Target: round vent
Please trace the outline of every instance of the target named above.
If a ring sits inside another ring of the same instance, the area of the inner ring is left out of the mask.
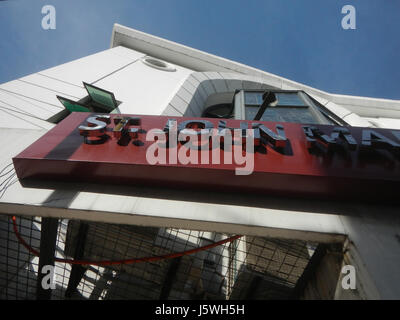
[[[176,71],[176,68],[165,62],[151,57],[146,57],[142,59],[143,63],[144,63],[149,66],[160,70],[172,72],[172,71]]]

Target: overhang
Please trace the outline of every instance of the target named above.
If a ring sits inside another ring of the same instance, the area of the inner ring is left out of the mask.
[[[261,83],[266,83],[280,89],[289,90],[303,90],[317,99],[321,104],[332,103],[328,108],[339,109],[341,105],[353,113],[363,117],[370,117],[377,118],[382,117],[400,119],[400,100],[381,99],[346,95],[333,94],[293,81],[284,78],[237,62],[214,55],[171,41],[152,35],[118,24],[114,24],[111,40],[111,47],[123,46],[172,63],[197,71],[203,72],[207,71],[228,72],[234,72],[259,78]]]

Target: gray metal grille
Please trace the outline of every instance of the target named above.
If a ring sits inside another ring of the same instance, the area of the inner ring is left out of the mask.
[[[295,286],[305,269],[317,245],[302,241],[277,239],[251,236],[243,236],[235,240],[204,250],[198,249],[230,237],[233,235],[202,231],[111,224],[59,219],[56,247],[56,258],[98,261],[113,261],[133,258],[154,257],[195,250],[189,254],[184,254],[178,257],[137,263],[99,266],[93,265],[73,265],[62,262],[55,262],[55,277],[56,289],[52,290],[52,299],[212,299],[291,299]],[[0,219],[0,299],[35,299],[39,259],[22,245],[14,233],[11,217],[3,215]],[[41,226],[41,217],[17,217],[18,230],[24,240],[35,250],[39,250]]]

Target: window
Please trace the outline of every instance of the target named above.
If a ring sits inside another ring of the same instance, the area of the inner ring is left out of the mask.
[[[273,91],[277,100],[275,106],[267,106],[258,121],[289,122],[311,124],[335,124],[336,122],[328,115],[321,111],[319,107],[302,91]],[[235,119],[254,120],[259,111],[263,101],[263,95],[265,91],[249,90],[241,90],[235,97],[234,115]]]
[[[118,105],[113,93],[86,83],[85,82],[83,83],[93,103],[99,107],[104,109],[109,112],[115,109]]]
[[[68,111],[73,112],[92,112],[92,111],[89,107],[85,106],[82,104],[60,96],[57,96],[57,98],[63,105]]]
[[[229,102],[227,97],[223,102],[213,104],[205,109],[202,116],[206,118],[221,118],[228,119],[232,118],[240,120],[257,120],[256,116],[259,116],[258,121],[291,122],[309,124],[329,124],[348,125],[345,122],[304,92],[302,91],[292,91],[274,90],[270,92],[274,94],[271,98],[275,97],[276,101],[267,106],[263,112],[260,108],[263,102],[263,95],[267,91],[255,90],[236,90],[236,92],[231,94],[230,98],[232,102]]]
[[[202,114],[202,117],[213,118],[225,118],[225,119],[233,117],[234,97],[236,92],[240,92],[238,90],[235,92],[227,92],[211,94],[207,99],[205,103],[205,109]]]
[[[290,122],[305,123],[309,123],[313,124],[317,123],[321,123],[322,120],[312,111],[298,92],[275,92],[277,103],[275,107],[268,106],[259,120],[262,121]],[[244,119],[249,120],[254,120],[263,101],[262,96],[264,92],[250,92],[244,91]]]
[[[105,113],[109,113],[113,111],[120,103],[115,98],[113,93],[94,86],[86,83],[83,83],[89,95],[85,97],[78,101],[74,101],[70,99],[60,96],[56,96],[61,103],[65,109],[49,118],[47,121],[54,123],[58,123],[66,117],[72,112],[86,112]]]
[[[203,112],[202,117],[213,118],[232,118],[232,113],[233,109],[232,107],[232,103],[228,104],[222,104],[214,105],[209,107]]]
[[[309,124],[327,124],[348,125],[348,124],[303,91],[297,91],[271,90],[277,101],[267,106],[264,111],[260,110],[263,100],[263,95],[267,91],[255,90],[236,90],[229,98],[231,102],[226,97],[223,103],[215,103],[205,109],[201,116],[211,118],[223,118],[227,119],[232,118],[242,120],[255,120],[258,115],[260,121],[289,122]]]

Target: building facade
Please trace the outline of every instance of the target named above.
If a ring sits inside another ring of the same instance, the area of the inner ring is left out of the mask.
[[[400,295],[398,266],[400,262],[400,223],[397,203],[392,201],[370,201],[361,194],[352,200],[325,199],[254,194],[168,187],[61,181],[38,181],[23,183],[16,175],[12,159],[76,111],[143,116],[154,116],[253,120],[379,129],[400,130],[400,101],[330,94],[269,73],[116,24],[113,30],[110,49],[0,85],[0,131],[2,152],[0,158],[1,267],[0,296],[6,299],[62,298],[104,299],[398,299]],[[43,276],[39,270],[46,264],[55,265],[55,290],[39,288]],[[273,93],[278,102],[276,107],[268,107],[259,115],[265,92]],[[344,266],[354,267],[356,288],[348,288],[342,283],[349,283]],[[394,160],[394,168],[388,169],[393,176],[399,177],[399,163]],[[63,259],[87,261],[80,264],[66,263]],[[88,263],[92,261],[118,261],[123,263]],[[127,262],[131,257],[144,261]]]

